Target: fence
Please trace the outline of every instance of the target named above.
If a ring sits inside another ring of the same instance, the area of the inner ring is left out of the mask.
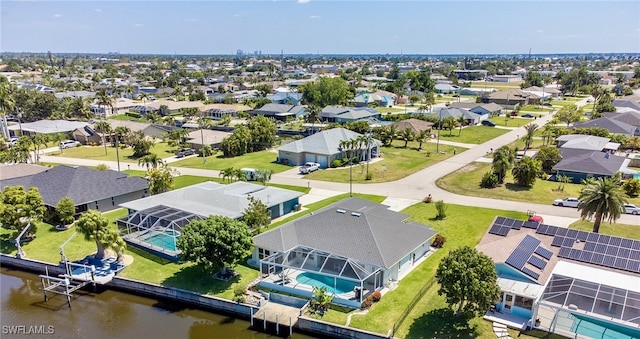
[[[429,288],[431,288],[434,282],[434,279],[430,279],[418,292],[415,297],[414,297],[400,316],[394,325],[392,331],[392,336],[395,336],[396,332],[402,324],[408,315],[422,298]]]

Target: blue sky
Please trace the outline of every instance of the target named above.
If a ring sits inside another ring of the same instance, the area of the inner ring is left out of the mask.
[[[249,52],[260,50],[265,54],[279,54],[281,49],[287,54],[307,53],[370,54],[480,54],[535,53],[640,52],[640,1],[397,1],[330,1],[324,0],[200,1],[20,1],[2,0],[0,4],[0,51],[104,53],[108,52],[174,54],[235,54],[237,48]]]

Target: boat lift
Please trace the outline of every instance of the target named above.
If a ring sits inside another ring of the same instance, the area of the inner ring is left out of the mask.
[[[21,244],[21,239],[22,237],[30,227],[32,223],[28,223],[27,225],[22,231],[16,238],[15,240],[15,244],[17,249],[16,258],[21,259],[26,257],[26,253],[22,248],[20,242]]]

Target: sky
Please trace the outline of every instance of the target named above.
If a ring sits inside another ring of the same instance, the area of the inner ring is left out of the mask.
[[[238,49],[251,53],[261,50],[263,54],[352,54],[527,54],[568,53],[640,53],[640,1],[571,1],[555,0],[522,1],[512,0],[477,1],[371,1],[288,0],[222,1],[209,0],[191,1],[123,1],[23,1],[1,0],[0,5],[0,52],[104,53],[115,52],[127,54],[235,54]]]

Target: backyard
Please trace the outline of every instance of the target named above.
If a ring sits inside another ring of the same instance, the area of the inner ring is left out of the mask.
[[[182,160],[172,163],[172,167],[183,167],[203,169],[214,170],[222,170],[226,168],[233,167],[237,169],[244,168],[268,169],[276,173],[282,172],[292,168],[292,167],[276,163],[277,153],[271,150],[266,150],[264,151],[249,153],[240,156],[232,157],[226,157],[220,152],[212,156],[207,157],[206,163],[202,163],[203,161],[201,157],[194,157]]]
[[[437,180],[437,186],[450,192],[463,195],[497,199],[518,201],[543,204],[550,204],[556,199],[561,199],[567,197],[578,197],[583,185],[569,183],[564,185],[563,191],[558,190],[560,184],[555,181],[537,180],[535,184],[530,188],[519,186],[514,184],[513,176],[508,172],[505,179],[505,184],[492,189],[481,188],[480,183],[482,176],[487,172],[491,170],[491,163],[486,163],[474,162],[464,167]],[[629,199],[629,202],[637,205],[640,204],[640,197]]]
[[[457,128],[450,131],[446,130],[440,131],[440,140],[444,140],[469,144],[480,144],[495,138],[509,132],[509,130],[490,127],[480,125],[464,127],[461,132]],[[437,133],[437,129],[436,131],[432,131],[432,133]]]
[[[507,116],[508,117],[502,116],[498,116],[496,117],[490,118],[489,120],[494,123],[498,126],[513,127],[520,127],[532,122],[534,122],[534,119],[528,118],[515,117]]]
[[[105,155],[105,146],[84,146],[55,151],[47,155],[93,160],[112,161],[117,161],[117,156],[119,153],[120,161],[125,162],[137,162],[137,158],[132,157],[133,151],[132,147],[120,148],[116,154],[116,148],[109,145],[107,145],[107,155]],[[177,148],[171,147],[165,142],[157,142],[151,147],[150,152],[157,155],[161,158],[165,158],[173,156]]]

